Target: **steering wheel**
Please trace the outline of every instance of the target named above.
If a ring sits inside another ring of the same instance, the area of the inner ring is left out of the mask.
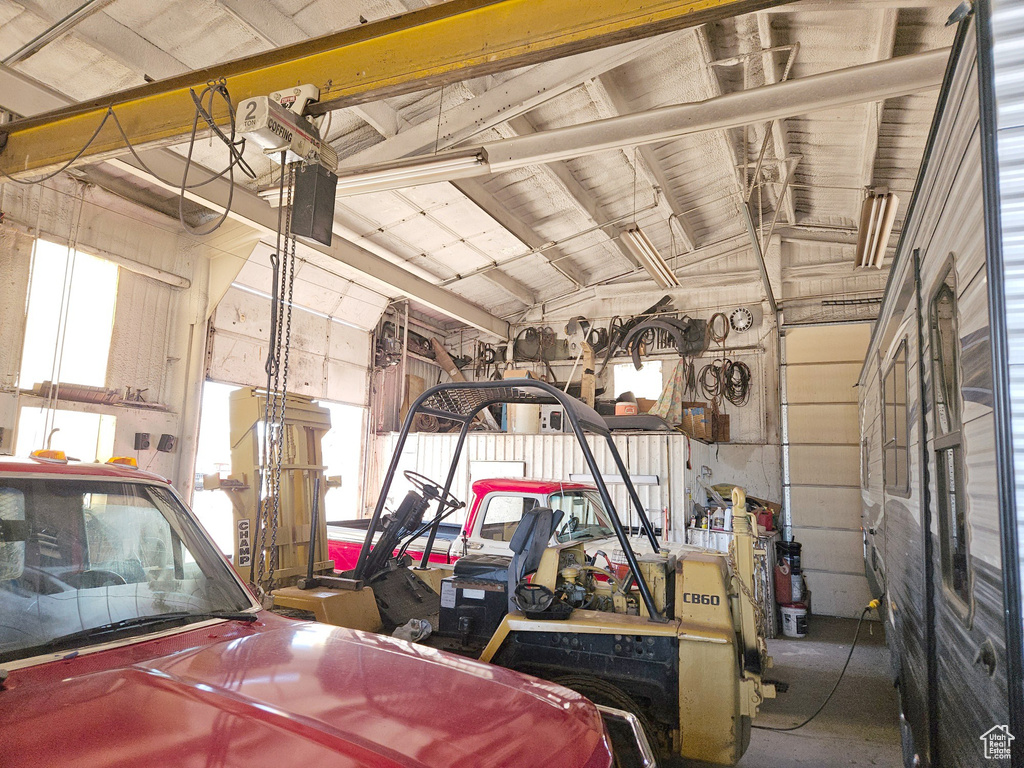
[[[464,507],[465,503],[459,500],[449,491],[442,497],[442,486],[424,475],[407,469],[403,474],[407,481],[428,500],[438,499],[441,510],[447,507],[457,509]]]
[[[573,534],[578,528],[580,520],[574,515],[570,515],[561,528],[558,535]]]
[[[61,580],[77,589],[87,589],[123,585],[127,583],[123,577],[115,572],[104,569],[88,569],[82,571],[65,573],[61,575]]]
[[[549,589],[541,584],[523,581],[516,586],[514,593],[515,602],[524,613],[537,612],[543,612],[551,606],[555,599],[554,593]]]

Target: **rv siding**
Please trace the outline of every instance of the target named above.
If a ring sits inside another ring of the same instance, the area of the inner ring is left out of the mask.
[[[928,690],[926,566],[932,567],[936,655],[936,766],[976,766],[984,761],[980,735],[993,726],[1007,722],[1008,711],[991,369],[977,71],[974,36],[968,34],[937,129],[928,166],[919,188],[912,219],[907,221],[874,339],[861,379],[862,439],[879,458],[870,458],[862,493],[865,526],[884,508],[884,527],[871,544],[882,549],[889,624],[889,643],[900,680],[903,708],[914,732],[916,749],[926,757]],[[929,310],[933,294],[950,266],[955,273],[957,300],[956,332],[960,342],[960,402],[970,601],[966,613],[943,585],[934,447]],[[911,491],[908,499],[887,493],[881,475],[881,380],[902,338],[908,342],[908,399],[911,422],[909,437]],[[913,263],[914,250],[920,252],[923,350],[919,346]],[[980,646],[990,644],[998,661],[992,677],[976,660]],[[931,502],[931,530],[922,531],[925,477]],[[932,542],[932,563],[925,562],[924,535]],[[921,378],[929,397],[921,402]]]

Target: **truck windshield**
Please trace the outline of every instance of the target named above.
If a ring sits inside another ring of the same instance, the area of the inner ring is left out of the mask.
[[[161,629],[160,616],[179,623],[208,618],[211,613],[244,611],[253,607],[250,597],[230,573],[230,568],[169,489],[155,484],[102,481],[76,478],[0,478],[0,662],[117,639],[146,627]]]
[[[608,517],[597,494],[587,490],[566,490],[549,496],[549,506],[554,510],[561,510],[564,514],[555,536],[559,542],[581,539],[601,538],[613,535],[613,530],[608,523]]]

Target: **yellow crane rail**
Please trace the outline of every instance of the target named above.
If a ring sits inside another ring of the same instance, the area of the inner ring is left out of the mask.
[[[309,82],[321,88],[320,112],[480,76],[779,5],[791,0],[453,0],[412,12],[120,92],[0,127],[0,171],[16,177],[32,176],[56,167],[75,157],[96,130],[108,109],[113,109],[131,142],[138,146],[158,146],[180,142],[190,131],[195,108],[188,89],[201,89],[209,81],[224,78],[234,102]],[[81,157],[96,159],[123,153],[125,143],[110,120]],[[214,119],[227,122],[226,108],[221,106]]]

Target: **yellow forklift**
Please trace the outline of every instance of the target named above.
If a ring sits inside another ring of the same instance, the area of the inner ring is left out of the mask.
[[[337,576],[311,566],[308,575],[273,591],[274,604],[336,625],[389,633],[413,620],[431,624],[425,644],[538,676],[579,691],[599,704],[629,712],[661,754],[727,765],[737,763],[749,743],[751,721],[763,699],[775,697],[774,686],[761,677],[768,664],[761,611],[753,595],[755,520],[746,510],[743,491],[734,491],[734,540],[727,554],[688,548],[674,555],[662,549],[603,418],[595,410],[549,385],[531,378],[492,382],[453,382],[428,389],[408,411],[354,570]],[[576,515],[541,507],[526,511],[510,542],[511,557],[468,554],[446,568],[431,567],[428,560],[440,522],[465,505],[450,492],[473,418],[491,405],[560,404],[596,485],[628,567],[615,574],[587,554]],[[407,471],[412,489],[392,513],[384,508],[411,427],[420,413],[462,425],[443,483]],[[586,436],[603,438],[654,554],[636,554]],[[417,565],[405,552],[407,545],[425,534],[429,540]],[[314,514],[312,530],[323,530]],[[319,550],[313,535],[309,551]]]

